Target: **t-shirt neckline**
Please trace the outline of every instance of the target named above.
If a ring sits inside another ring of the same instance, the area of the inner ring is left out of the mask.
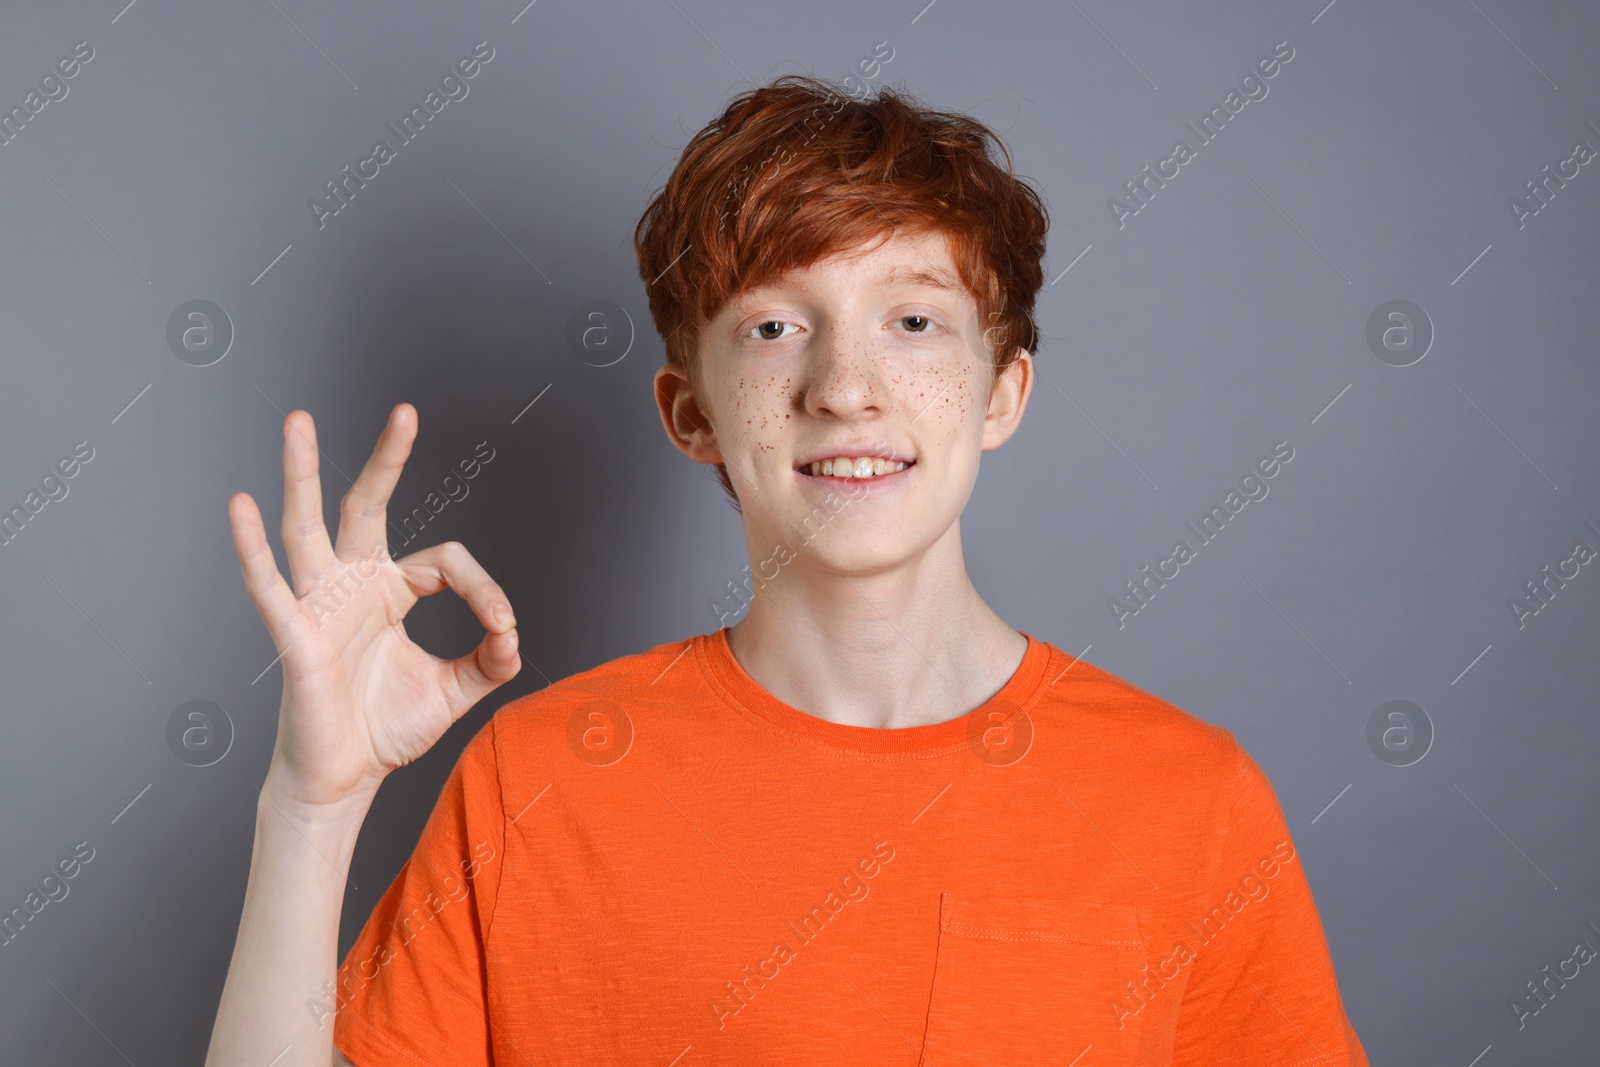
[[[802,711],[779,700],[747,674],[732,652],[726,626],[713,633],[696,636],[696,657],[710,682],[734,709],[794,739],[878,758],[941,755],[979,744],[984,729],[1025,709],[1040,687],[1050,658],[1050,646],[1024,631],[1017,631],[1028,640],[1023,658],[1004,686],[980,707],[943,722],[903,728],[873,728],[833,722]]]

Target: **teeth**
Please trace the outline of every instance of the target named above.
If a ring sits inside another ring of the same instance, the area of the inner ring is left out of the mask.
[[[906,463],[870,457],[846,457],[840,456],[813,462],[808,469],[810,474],[820,476],[867,478],[903,470],[907,467]]]

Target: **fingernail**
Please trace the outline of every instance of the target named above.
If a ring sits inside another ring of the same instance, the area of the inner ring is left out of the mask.
[[[494,615],[498,623],[503,627],[510,627],[514,625],[514,617],[509,606],[504,604],[495,606]]]

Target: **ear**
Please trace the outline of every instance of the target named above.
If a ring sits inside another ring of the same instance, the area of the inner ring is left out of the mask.
[[[983,432],[982,447],[985,451],[997,448],[1013,434],[1021,420],[1034,383],[1032,356],[1025,348],[1018,347],[1016,357],[994,381],[986,411]]]
[[[654,377],[654,393],[664,428],[672,444],[687,456],[698,462],[712,464],[722,462],[723,458],[714,443],[711,423],[700,406],[687,371],[680,365],[668,362],[660,367]]]

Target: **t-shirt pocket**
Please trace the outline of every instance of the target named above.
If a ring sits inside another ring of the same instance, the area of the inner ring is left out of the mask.
[[[1117,1011],[1117,1003],[1125,1000],[1124,983],[1138,980],[1145,965],[1150,910],[1140,906],[1070,899],[974,896],[942,894],[939,938],[926,1033],[920,1064],[924,1067],[957,1067],[961,1065],[1038,1064],[1114,1067],[1136,1062],[1141,1016]]]

